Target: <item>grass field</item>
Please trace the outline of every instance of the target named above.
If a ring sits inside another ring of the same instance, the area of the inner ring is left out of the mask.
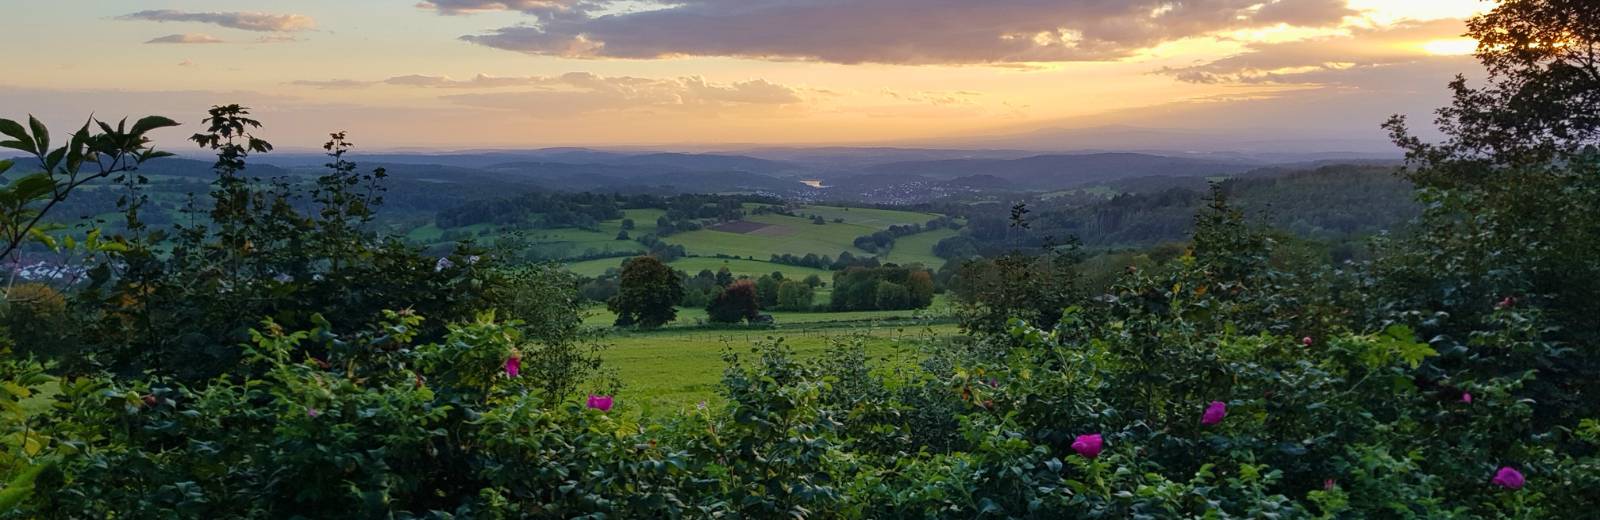
[[[933,252],[935,245],[940,241],[957,235],[959,231],[948,229],[938,229],[901,237],[896,239],[892,249],[884,261],[904,265],[919,263],[932,269],[937,269],[944,264],[945,260],[936,256]]]
[[[919,322],[888,324],[858,322],[856,326],[805,326],[763,330],[664,329],[659,331],[615,333],[605,340],[613,346],[603,354],[607,367],[616,370],[624,386],[616,395],[622,413],[655,415],[681,412],[701,401],[714,402],[719,399],[716,389],[725,368],[723,353],[730,352],[747,355],[752,345],[765,339],[779,337],[801,357],[815,357],[835,341],[845,341],[857,336],[863,341],[870,356],[882,367],[915,363],[916,357],[910,348],[919,342],[948,341],[958,333],[955,325]]]
[[[586,230],[574,228],[542,229],[511,225],[476,224],[453,229],[449,231],[463,231],[482,244],[488,244],[500,236],[520,230],[531,247],[537,249],[543,257],[577,256],[594,253],[605,253],[644,252],[644,246],[632,240],[615,240],[622,227],[623,219],[600,222],[597,231]],[[628,231],[630,237],[637,237],[656,232],[656,219],[663,215],[665,211],[654,209],[633,209],[624,211],[625,218],[635,220],[635,228]],[[443,235],[445,231],[430,223],[407,232],[406,239],[410,242],[427,246],[434,246],[444,242]]]
[[[715,272],[726,265],[734,276],[746,275],[755,278],[777,271],[784,273],[785,278],[802,279],[815,273],[826,281],[831,280],[832,272],[824,270],[780,264],[759,260],[727,259],[700,257],[688,257],[673,261],[669,265],[692,276],[704,268]],[[606,258],[601,259],[566,263],[567,268],[573,272],[585,276],[597,276],[612,268],[618,268],[626,258]]]
[[[848,222],[840,223],[828,222],[822,225],[813,224],[809,219],[773,214],[749,216],[746,220],[768,226],[749,233],[736,233],[707,229],[671,235],[663,240],[669,243],[682,245],[692,254],[706,256],[721,254],[765,260],[776,254],[804,255],[810,253],[836,256],[845,250],[854,255],[871,256],[866,252],[853,246],[852,242],[857,237],[870,234],[884,228]]]
[[[794,312],[776,311],[766,312],[773,316],[776,324],[781,327],[803,324],[835,324],[851,322],[866,323],[877,321],[928,319],[940,320],[947,319],[952,315],[950,297],[946,294],[935,295],[934,302],[926,309],[882,311],[828,312]],[[707,315],[703,308],[687,308],[679,307],[676,320],[662,327],[668,329],[697,327],[705,324]],[[589,310],[583,321],[585,325],[597,327],[609,327],[615,322],[615,315],[601,305]],[[826,302],[819,294],[818,302]]]
[[[812,214],[821,216],[831,222],[836,218],[842,218],[848,223],[861,225],[879,229],[885,229],[893,225],[921,224],[939,217],[939,214],[892,210],[822,206],[805,206],[795,211],[799,214]]]

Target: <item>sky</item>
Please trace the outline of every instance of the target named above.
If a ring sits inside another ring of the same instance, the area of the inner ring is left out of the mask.
[[[249,105],[266,125],[260,134],[281,147],[310,148],[338,129],[371,149],[472,149],[564,146],[694,148],[756,146],[1012,144],[1006,136],[1037,135],[1041,130],[1125,127],[1248,136],[1293,136],[1308,140],[1382,139],[1378,124],[1395,112],[1423,119],[1445,100],[1445,86],[1454,74],[1476,71],[1462,20],[1493,5],[1479,0],[676,0],[294,0],[258,1],[0,0],[6,30],[0,32],[0,117],[16,119],[31,113],[56,126],[76,125],[92,114],[102,119],[159,114],[189,123],[157,138],[178,147],[211,104]],[[1073,148],[1070,137],[1031,141],[1029,147]]]

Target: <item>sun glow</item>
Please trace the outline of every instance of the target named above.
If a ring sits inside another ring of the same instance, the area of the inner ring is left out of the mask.
[[[1432,55],[1447,56],[1468,55],[1474,53],[1477,47],[1477,41],[1463,38],[1464,39],[1453,39],[1429,41],[1422,46],[1425,51]]]

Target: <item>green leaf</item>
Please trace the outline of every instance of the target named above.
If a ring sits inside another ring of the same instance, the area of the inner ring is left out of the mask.
[[[0,490],[0,515],[15,511],[23,501],[30,497],[34,490],[35,481],[40,473],[51,465],[50,461],[30,466],[20,472],[7,483],[5,488]]]
[[[62,147],[48,154],[45,160],[46,172],[55,172],[65,157],[68,151],[66,147]]]
[[[59,252],[60,250],[54,237],[51,236],[39,229],[29,229],[29,234],[32,238],[46,246],[49,249],[54,252]]]
[[[32,141],[25,129],[18,123],[12,120],[0,118],[0,132],[15,139],[25,141]]]
[[[29,124],[34,134],[34,140],[36,144],[36,150],[40,151],[49,150],[50,138],[47,128],[39,121],[31,115],[29,117]]]
[[[0,160],[0,174],[2,174],[10,169],[14,164],[12,160]]]
[[[45,173],[36,173],[21,178],[14,182],[9,188],[12,196],[16,197],[19,202],[24,203],[36,200],[52,193],[57,182]]]
[[[133,136],[140,136],[148,131],[160,128],[179,126],[179,123],[168,118],[160,116],[147,116],[137,121],[133,126],[130,133]]]
[[[27,132],[19,123],[8,119],[0,119],[0,132],[14,139],[9,141],[0,141],[0,147],[15,149],[33,154],[37,154],[37,150]]]

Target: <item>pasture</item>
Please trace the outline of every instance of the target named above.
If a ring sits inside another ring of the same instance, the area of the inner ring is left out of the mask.
[[[702,400],[713,403],[720,399],[715,390],[727,365],[723,358],[725,354],[732,353],[747,357],[757,342],[779,338],[801,358],[817,357],[835,342],[861,340],[876,368],[908,365],[919,359],[916,348],[921,344],[952,341],[959,335],[955,325],[936,321],[908,320],[881,322],[868,320],[842,323],[812,323],[768,329],[667,328],[655,331],[614,332],[604,339],[611,347],[602,354],[607,368],[615,371],[623,386],[616,394],[618,405],[627,414],[654,415],[678,413],[691,409]]]

